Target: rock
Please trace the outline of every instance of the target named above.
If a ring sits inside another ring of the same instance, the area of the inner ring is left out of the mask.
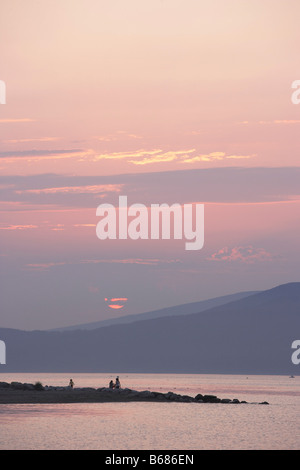
[[[134,390],[130,390],[132,391],[128,394],[125,395],[129,397],[131,398],[135,398],[134,397],[138,398],[140,396],[140,392]]]
[[[133,391],[131,389],[125,388],[126,389],[122,389],[122,394],[127,395],[131,393]]]
[[[24,385],[22,383],[16,382],[11,382],[11,388],[13,388],[15,390],[22,390],[24,389]]]
[[[185,395],[181,396],[181,397],[180,401],[185,402],[190,402],[194,401],[192,397]]]
[[[199,401],[199,400],[203,401],[203,397],[204,398],[202,394],[198,394],[197,396],[196,394],[195,400]]]
[[[153,397],[152,392],[148,390],[144,390],[146,391],[139,392],[139,395],[142,397],[149,398]]]
[[[30,390],[35,390],[35,388],[33,384],[25,383],[23,384],[23,388],[24,390],[28,390],[32,391]]]
[[[206,403],[220,403],[221,401],[222,400],[217,397],[213,395],[204,395],[203,400]]]
[[[134,390],[127,388],[113,389],[108,387],[94,388],[90,387],[76,388],[73,389],[69,386],[61,387],[63,386],[50,386],[46,385],[45,388],[39,381],[34,384],[15,382],[8,383],[4,382],[0,382],[0,389],[6,389],[30,391],[41,391],[64,392],[71,391],[90,393],[97,392],[105,394],[110,393],[118,395],[124,396],[125,402],[127,397],[129,401],[132,399],[151,400],[169,402],[201,403],[233,403],[231,404],[248,403],[245,401],[240,401],[236,398],[232,399],[226,398],[221,399],[214,395],[203,395],[199,393],[194,398],[187,395],[181,395],[170,391],[165,393],[147,390],[141,391]],[[270,405],[267,401],[255,404]]]
[[[164,395],[166,399],[170,400],[171,401],[176,401],[182,398],[182,396],[169,391],[170,392],[168,392]]]
[[[0,382],[0,388],[9,388],[10,386],[10,384],[6,382]]]
[[[140,392],[136,390],[131,389],[127,389],[129,390],[125,393],[130,394],[139,394]]]
[[[164,394],[160,392],[153,392],[154,395],[152,396],[156,399],[161,400],[159,401],[166,400],[166,398]]]

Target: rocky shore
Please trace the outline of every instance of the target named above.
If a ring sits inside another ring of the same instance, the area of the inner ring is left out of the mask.
[[[236,398],[231,399],[227,398],[219,398],[213,395],[203,395],[199,393],[194,397],[178,394],[171,392],[163,393],[149,390],[141,391],[132,390],[127,388],[116,389],[112,389],[104,387],[95,389],[89,387],[79,388],[48,386],[44,386],[40,383],[33,384],[14,382],[10,383],[4,382],[0,382],[0,404],[9,404],[72,403],[131,402],[139,401],[156,402],[172,402],[195,403],[212,403],[235,404],[246,404],[246,401],[240,401]],[[269,404],[266,402],[256,403],[259,404]]]

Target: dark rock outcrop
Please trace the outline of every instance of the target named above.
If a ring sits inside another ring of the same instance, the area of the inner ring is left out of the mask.
[[[49,402],[47,403],[86,402],[117,401],[138,401],[171,402],[194,403],[209,403],[214,404],[218,403],[227,404],[246,404],[246,401],[241,401],[236,398],[232,399],[226,398],[221,399],[214,395],[203,395],[199,393],[194,397],[178,394],[171,391],[165,393],[147,390],[142,391],[132,390],[127,388],[113,389],[105,387],[95,389],[91,387],[73,388],[69,386],[44,386],[39,382],[32,384],[16,382],[6,383],[8,382],[0,382],[0,403],[7,403],[11,402],[18,403],[36,403]],[[259,404],[269,404],[265,401]]]

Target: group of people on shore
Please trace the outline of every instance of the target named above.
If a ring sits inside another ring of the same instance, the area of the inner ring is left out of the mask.
[[[109,388],[115,389],[113,388],[117,389],[121,388],[120,379],[119,381],[119,376],[117,376],[116,379],[115,384],[112,379],[109,384]]]
[[[115,381],[114,383],[112,379],[109,384],[109,388],[115,389],[119,389],[121,388],[120,379],[119,381],[119,376],[117,376]],[[72,378],[71,378],[69,382],[69,387],[73,389],[74,385],[74,382]]]

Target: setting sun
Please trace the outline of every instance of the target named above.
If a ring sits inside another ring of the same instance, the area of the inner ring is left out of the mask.
[[[105,298],[105,302],[107,303],[109,308],[117,310],[123,308],[128,299],[129,298],[123,297],[115,297],[111,298]]]

